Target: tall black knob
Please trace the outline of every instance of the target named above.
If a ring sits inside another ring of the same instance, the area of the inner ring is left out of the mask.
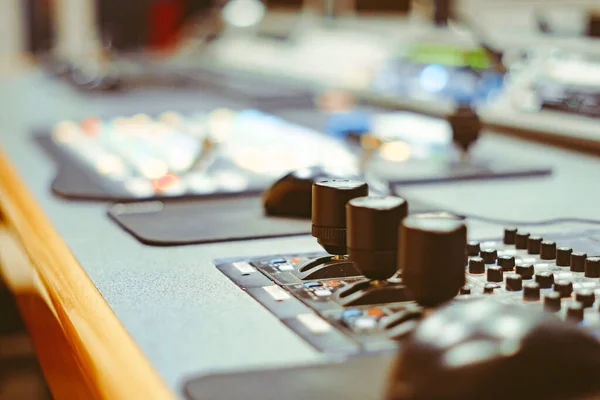
[[[390,278],[398,271],[397,261],[398,237],[400,223],[408,214],[408,203],[400,197],[378,197],[370,196],[356,198],[349,201],[346,206],[347,240],[347,248],[349,257],[360,271],[369,279],[382,280]]]
[[[427,306],[436,306],[456,296],[460,289],[465,283],[465,273],[464,258],[467,240],[467,229],[462,219],[455,217],[430,214],[408,216],[403,222],[400,235],[399,258],[399,263],[405,285],[412,296],[418,303]]]
[[[313,184],[312,193],[312,234],[317,240],[317,241],[328,253],[336,255],[343,255],[347,253],[346,240],[346,203],[353,198],[367,196],[368,194],[368,186],[365,182],[343,179],[329,179]]]

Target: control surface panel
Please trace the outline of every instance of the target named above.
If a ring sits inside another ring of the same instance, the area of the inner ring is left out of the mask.
[[[268,256],[250,259],[224,259],[216,261],[217,268],[251,296],[279,318],[287,326],[317,349],[326,353],[338,353],[351,354],[384,351],[396,348],[397,341],[413,330],[424,315],[424,308],[412,300],[409,292],[405,291],[405,298],[391,303],[370,303],[359,300],[352,304],[342,297],[345,287],[369,284],[346,258],[320,254],[308,254]],[[544,237],[532,235],[524,230],[506,229],[504,238],[468,242],[465,263],[466,284],[457,295],[462,296],[493,296],[503,302],[518,304],[530,308],[555,313],[558,317],[583,326],[600,336],[600,302],[595,301],[600,295],[600,243],[600,231],[595,230],[548,235]],[[391,285],[402,285],[402,276],[401,271],[386,282]]]

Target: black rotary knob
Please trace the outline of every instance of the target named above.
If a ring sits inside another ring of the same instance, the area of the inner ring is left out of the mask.
[[[523,287],[522,282],[522,278],[520,275],[516,274],[510,274],[506,276],[505,285],[506,283],[506,290],[509,291],[518,291],[522,290]]]
[[[564,298],[570,297],[573,291],[573,284],[571,281],[567,280],[559,280],[554,283],[554,291],[557,292]]]
[[[495,266],[489,266],[487,269],[487,281],[490,282],[502,282],[503,278],[503,271],[502,267],[494,265]]]
[[[593,290],[587,289],[581,289],[576,292],[575,297],[576,301],[580,302],[584,307],[592,307],[595,301],[595,294]]]
[[[596,278],[600,277],[600,257],[589,257],[586,259],[585,268],[585,277],[592,278]]]
[[[543,241],[541,242],[540,251],[540,258],[543,260],[552,260],[556,258],[557,249],[556,248],[556,242],[550,241]]]
[[[541,237],[537,236],[530,236],[528,239],[527,246],[527,250],[528,254],[534,254],[532,255],[540,254],[541,246],[541,244],[543,240]]]
[[[515,257],[513,256],[504,255],[498,257],[497,262],[498,265],[501,266],[504,271],[508,271],[512,270],[515,266]]]
[[[587,253],[573,252],[571,255],[570,266],[570,270],[574,272],[584,272],[585,270],[585,265],[587,257]]]
[[[484,285],[483,294],[493,294],[495,290],[500,288],[500,285],[495,283],[487,283]]]
[[[515,272],[521,276],[523,280],[528,280],[533,278],[534,272],[534,266],[531,264],[520,264],[515,267]]]
[[[544,309],[545,311],[554,312],[560,311],[561,307],[561,297],[559,293],[557,292],[548,292],[544,297]]]
[[[467,244],[467,255],[470,256],[478,256],[480,251],[480,243],[476,241],[469,241]]]
[[[515,240],[515,244],[517,249],[527,249],[528,245],[528,240],[530,236],[530,234],[529,233],[521,232],[517,232],[516,235]]]
[[[403,220],[400,234],[399,257],[399,263],[404,282],[410,295],[420,304],[426,306],[436,306],[455,297],[459,290],[465,283],[465,266],[464,261],[467,239],[467,229],[464,221],[460,218],[448,215],[427,214],[409,216]]]
[[[465,153],[473,143],[479,138],[479,133],[481,129],[481,121],[477,114],[470,105],[461,104],[451,116],[450,114],[447,118],[453,134],[453,142]]]
[[[483,274],[485,271],[485,264],[482,258],[480,257],[474,257],[469,260],[469,273],[474,274]]]
[[[568,309],[567,307],[566,319],[571,322],[578,323],[584,320],[584,311],[585,307],[581,303],[577,302],[572,302],[574,303],[569,304]]]
[[[346,206],[347,242],[347,249],[349,257],[360,271],[369,279],[380,280],[390,279],[397,271],[397,256],[399,227],[402,221],[408,214],[408,204],[403,198],[390,196],[382,197],[369,196],[356,198],[349,201]]]
[[[515,243],[516,238],[517,230],[516,228],[506,228],[504,231],[504,236],[503,243],[507,245],[514,245]]]
[[[346,238],[346,203],[353,198],[367,196],[368,194],[368,185],[361,181],[342,179],[330,179],[314,183],[312,189],[312,234],[317,240],[317,241],[328,253],[336,255],[343,255],[347,253]]]
[[[562,267],[570,266],[571,255],[573,251],[571,248],[565,247],[561,247],[557,249],[556,256],[556,265],[559,266],[564,266]]]
[[[484,249],[480,251],[480,255],[484,261],[485,264],[493,264],[496,262],[497,256],[497,250],[487,248],[489,249]]]
[[[528,301],[538,301],[540,298],[540,287],[538,283],[534,282],[527,282],[523,287],[523,300]]]
[[[554,276],[552,273],[548,272],[540,272],[535,274],[535,282],[539,284],[541,288],[546,289],[546,288],[550,288],[553,286],[554,282]]]

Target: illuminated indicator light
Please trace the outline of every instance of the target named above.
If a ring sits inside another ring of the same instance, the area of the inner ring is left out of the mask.
[[[92,117],[85,119],[81,121],[80,125],[84,133],[88,136],[95,136],[99,134],[100,132],[101,121],[98,118]]]
[[[337,287],[341,285],[340,284],[338,281],[328,281],[326,282],[327,286],[333,287]]]
[[[150,179],[158,179],[167,175],[168,171],[168,167],[167,163],[159,159],[148,159],[150,160],[145,160],[143,164],[140,168],[141,173],[146,177]]]
[[[156,191],[164,191],[174,186],[179,182],[179,178],[177,175],[173,174],[167,174],[159,178],[153,180],[152,183],[153,186]]]
[[[385,143],[380,147],[380,153],[382,158],[388,161],[395,162],[403,162],[407,161],[410,157],[411,153],[411,147],[407,143],[400,141],[394,141]]]
[[[298,257],[295,257],[291,258],[291,261],[295,263],[297,263],[301,261],[302,260]]]
[[[378,308],[372,308],[368,310],[368,315],[376,317],[382,317],[384,314],[383,310],[382,310]]]
[[[123,160],[119,157],[115,155],[107,155],[102,158],[97,164],[96,168],[99,173],[104,175],[115,174],[122,174],[125,168],[124,165]]]
[[[71,121],[64,121],[57,124],[54,129],[53,134],[54,139],[59,142],[63,143],[67,143],[73,141],[75,137],[79,130],[78,126],[75,122]]]

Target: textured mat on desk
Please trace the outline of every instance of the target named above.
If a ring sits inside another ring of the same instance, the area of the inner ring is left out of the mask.
[[[108,211],[109,216],[141,242],[150,245],[165,246],[237,240],[242,240],[311,234],[311,221],[307,219],[300,219],[265,216],[259,195],[197,199],[189,199],[115,204]],[[437,211],[433,207],[409,200],[411,212]]]
[[[126,203],[113,205],[109,211],[109,215],[126,230],[143,243],[154,245],[176,245],[285,236],[310,234],[311,224],[309,220],[265,216],[259,195],[258,196],[219,198],[197,200],[185,200],[164,202],[154,201],[139,203]]]

